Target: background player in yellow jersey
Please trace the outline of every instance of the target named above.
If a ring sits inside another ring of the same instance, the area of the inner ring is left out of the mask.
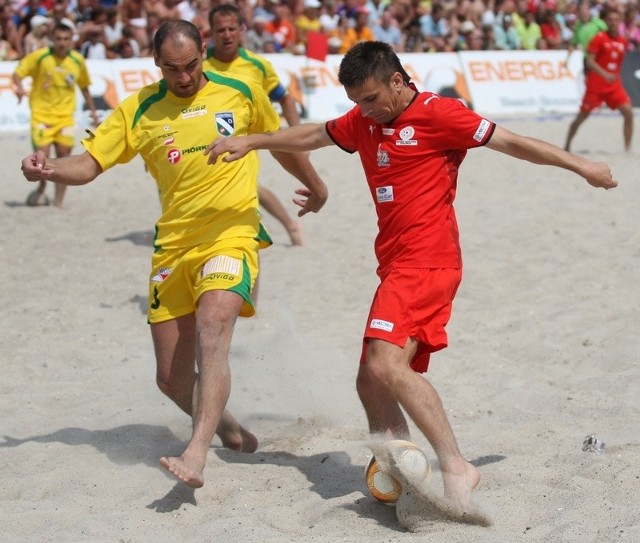
[[[19,103],[26,94],[23,84],[23,78],[32,77],[32,86],[29,98],[31,113],[31,137],[34,150],[42,150],[46,157],[50,155],[51,145],[55,147],[56,157],[69,156],[74,145],[76,98],[76,85],[80,88],[85,101],[91,112],[94,125],[98,123],[97,113],[91,96],[88,89],[91,83],[84,57],[72,48],[72,30],[64,24],[58,24],[53,31],[53,46],[39,49],[24,57],[19,63],[13,75],[15,90]],[[49,203],[45,191],[47,182],[43,180],[27,199],[29,205],[45,205]],[[56,184],[54,203],[57,207],[62,207],[66,186],[62,184]]]
[[[41,150],[22,160],[22,172],[29,182],[49,179],[71,185],[87,184],[107,169],[141,155],[158,185],[163,211],[157,223],[150,277],[148,314],[157,362],[157,383],[160,389],[193,418],[193,433],[181,457],[161,457],[160,464],[191,487],[202,487],[208,450],[215,431],[227,447],[251,453],[258,447],[256,437],[241,426],[225,408],[230,391],[229,349],[236,317],[253,315],[251,290],[258,273],[258,249],[271,242],[260,223],[257,195],[258,160],[255,153],[232,165],[221,164],[212,170],[202,152],[214,137],[279,130],[279,117],[261,87],[222,75],[201,71],[206,50],[197,27],[184,20],[165,21],[154,36],[154,58],[163,78],[125,99],[84,143],[86,150],[83,154],[48,160]],[[298,154],[276,153],[276,158],[308,186],[297,190],[300,215],[320,210],[327,198],[326,187],[310,164]]]
[[[207,58],[204,64],[205,68],[228,74],[232,74],[253,79],[265,90],[272,102],[277,102],[281,105],[283,114],[289,126],[300,125],[300,118],[293,98],[282,85],[276,72],[271,63],[266,59],[241,46],[244,25],[240,10],[233,4],[222,4],[213,8],[209,13],[209,22],[214,43],[207,51]],[[293,245],[300,245],[304,242],[300,223],[292,218],[274,193],[260,184],[259,189],[259,203],[285,227]]]

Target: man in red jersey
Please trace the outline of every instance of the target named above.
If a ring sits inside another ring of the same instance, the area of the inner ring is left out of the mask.
[[[618,109],[623,117],[623,134],[625,152],[630,150],[633,131],[633,114],[631,101],[623,86],[620,74],[625,54],[628,48],[628,41],[618,34],[622,15],[614,8],[609,8],[604,17],[608,30],[600,32],[589,42],[586,53],[586,65],[588,69],[585,78],[586,88],[580,109],[577,115],[570,125],[565,144],[565,150],[569,151],[572,141],[580,126],[594,110],[604,103],[612,110]]]
[[[357,43],[342,59],[338,77],[355,107],[342,116],[323,124],[304,124],[268,134],[255,134],[240,138],[217,139],[206,150],[212,164],[225,152],[222,161],[230,162],[257,148],[287,151],[310,150],[334,144],[350,153],[359,152],[378,217],[379,232],[375,244],[380,282],[367,320],[356,386],[367,416],[370,431],[394,439],[409,439],[409,430],[403,409],[430,442],[437,456],[443,478],[445,499],[452,517],[466,521],[474,513],[470,497],[480,480],[480,472],[460,452],[437,391],[419,374],[427,371],[430,354],[447,346],[445,327],[450,317],[452,302],[461,279],[462,263],[454,201],[459,167],[468,149],[484,146],[532,163],[558,166],[584,177],[589,184],[607,189],[617,186],[607,165],[576,156],[541,140],[517,135],[476,114],[455,98],[445,98],[431,92],[418,92],[389,44],[375,41]]]

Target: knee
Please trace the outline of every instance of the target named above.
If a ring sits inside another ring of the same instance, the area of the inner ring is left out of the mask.
[[[180,379],[177,379],[175,376],[158,373],[156,376],[156,383],[159,390],[170,399],[175,400],[182,397],[186,391],[192,390],[193,383],[189,384]]]
[[[374,390],[382,386],[386,388],[393,377],[391,367],[386,363],[384,359],[380,359],[374,356],[368,356],[365,364],[361,365],[356,382],[356,386],[359,393],[365,393],[370,390]]]
[[[175,385],[173,381],[169,378],[165,376],[158,373],[156,376],[156,384],[159,390],[165,395],[172,398],[175,393]]]

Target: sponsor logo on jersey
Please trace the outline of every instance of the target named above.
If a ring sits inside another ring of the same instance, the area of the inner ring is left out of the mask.
[[[415,133],[415,129],[411,126],[408,126],[400,130],[399,134],[400,140],[396,140],[395,144],[398,146],[416,146],[418,140],[412,139]]]
[[[205,145],[197,145],[189,148],[182,149],[181,151],[183,155],[189,154],[197,152],[203,151],[208,147]]]
[[[482,119],[474,135],[473,134],[473,139],[479,142],[481,142],[489,129],[491,123],[487,119]]]
[[[389,202],[393,201],[394,197],[393,192],[393,186],[387,186],[385,187],[380,187],[376,188],[376,198],[378,203],[382,203]]]
[[[183,119],[187,119],[200,116],[207,114],[207,109],[205,104],[197,106],[186,108],[182,110],[181,115]]]
[[[390,165],[390,159],[387,151],[385,151],[379,144],[377,152],[377,166],[380,167],[389,167]]]
[[[182,155],[182,154],[180,150],[174,147],[173,147],[168,150],[167,155],[168,162],[172,164],[176,164],[181,161]]]
[[[382,128],[382,134],[384,135],[391,136],[395,133],[395,129],[393,128]]]
[[[151,281],[156,282],[161,282],[165,280],[171,273],[171,268],[165,267],[161,267],[155,272],[151,279]]]
[[[233,112],[221,112],[215,114],[215,118],[217,131],[221,136],[226,137],[230,136],[234,133],[235,127],[234,116]]]
[[[391,332],[394,327],[394,323],[388,321],[377,319],[372,319],[370,323],[369,327],[375,329],[379,329],[387,332]]]

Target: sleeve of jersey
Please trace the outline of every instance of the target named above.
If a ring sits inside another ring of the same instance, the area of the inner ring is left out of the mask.
[[[427,120],[429,145],[433,150],[468,149],[485,145],[490,139],[495,129],[495,123],[482,117],[470,109],[459,100],[453,98],[438,97],[424,100],[424,115]]]
[[[355,153],[357,149],[358,122],[362,117],[359,111],[359,107],[357,105],[341,117],[328,121],[325,126],[328,135],[337,146],[349,153]]]
[[[100,165],[104,172],[108,169],[117,164],[123,164],[128,162],[138,153],[131,144],[131,135],[127,129],[128,124],[122,108],[117,107],[99,126],[92,135],[81,141],[85,148]]]
[[[602,37],[601,33],[599,31],[599,33],[595,35],[589,43],[587,47],[587,52],[593,54],[597,54],[600,48],[600,44]]]
[[[20,60],[15,70],[15,72],[20,78],[24,78],[30,75],[34,65],[33,58],[33,54],[29,54]]]
[[[275,102],[281,100],[287,92],[286,88],[281,83],[277,74],[273,66],[268,60],[264,59],[265,75],[263,86],[271,101]]]
[[[250,132],[255,133],[274,132],[280,130],[280,118],[270,101],[268,96],[262,88],[254,84],[251,89],[254,97],[253,120],[252,126]]]
[[[81,59],[80,69],[80,73],[77,82],[78,87],[81,89],[87,89],[91,85],[91,81],[87,66],[85,61],[84,63],[84,59]]]

